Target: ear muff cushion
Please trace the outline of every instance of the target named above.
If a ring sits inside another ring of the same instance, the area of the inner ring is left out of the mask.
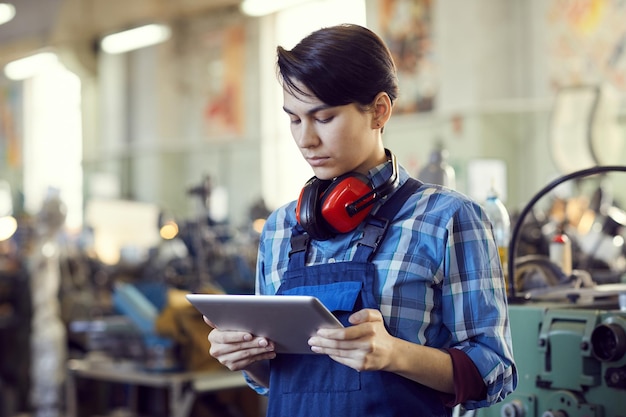
[[[351,216],[348,211],[347,207],[355,201],[371,192],[372,188],[367,177],[361,174],[355,173],[350,173],[339,177],[329,186],[323,194],[320,208],[322,216],[326,222],[335,233],[346,233],[356,228],[365,218],[371,210],[371,205]]]
[[[331,182],[327,180],[320,180],[313,176],[305,185],[302,189],[296,207],[296,217],[298,222],[311,237],[315,239],[328,239],[332,234],[328,224],[324,221],[321,211],[320,204],[322,195]]]

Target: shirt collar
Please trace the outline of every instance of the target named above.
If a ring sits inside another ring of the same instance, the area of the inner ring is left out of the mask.
[[[387,160],[373,168],[368,171],[368,176],[374,188],[378,187],[385,183],[393,173],[393,169],[391,161]]]

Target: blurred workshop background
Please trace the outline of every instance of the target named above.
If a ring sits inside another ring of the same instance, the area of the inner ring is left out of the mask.
[[[514,396],[483,415],[530,416],[624,416],[626,407],[626,309],[624,227],[626,140],[626,2],[622,0],[260,0],[19,0],[0,2],[0,120],[0,416],[263,416],[264,401],[246,387],[242,375],[229,372],[208,355],[207,326],[183,297],[187,292],[253,293],[257,243],[264,219],[270,211],[295,198],[312,173],[292,142],[275,68],[275,46],[289,47],[316,28],[344,22],[364,24],[384,37],[396,59],[402,94],[384,134],[385,144],[416,177],[449,186],[485,203],[495,198],[505,214],[501,244],[510,287],[512,325],[521,381]]]

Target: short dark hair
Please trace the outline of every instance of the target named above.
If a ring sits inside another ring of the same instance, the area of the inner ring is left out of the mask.
[[[284,88],[303,94],[295,82],[303,83],[320,101],[332,106],[337,106],[356,103],[363,107],[369,105],[380,92],[386,92],[393,103],[398,95],[398,86],[396,68],[390,52],[382,39],[372,31],[362,26],[351,24],[343,24],[317,30],[303,39],[292,50],[287,50],[280,46],[277,49],[277,62],[278,76]]]

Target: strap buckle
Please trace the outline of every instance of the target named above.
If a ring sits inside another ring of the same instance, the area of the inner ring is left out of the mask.
[[[289,253],[290,258],[292,254],[304,251],[306,251],[308,247],[310,238],[307,233],[296,235],[291,236],[291,249]]]
[[[373,216],[371,216],[365,226],[363,236],[356,244],[363,246],[367,246],[373,249],[375,253],[385,234],[389,224],[389,220]]]

